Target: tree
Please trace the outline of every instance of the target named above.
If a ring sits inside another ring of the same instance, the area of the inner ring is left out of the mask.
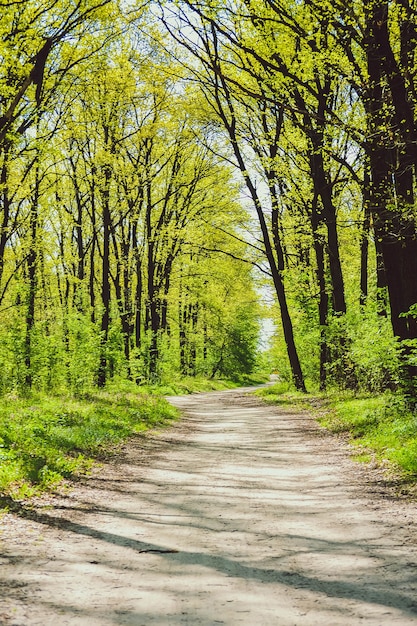
[[[211,18],[206,18],[198,7],[197,11],[201,20],[201,27],[195,27],[186,15],[185,22],[194,29],[200,43],[196,46],[190,45],[186,39],[182,39],[176,35],[176,39],[191,51],[202,64],[203,71],[193,70],[203,90],[205,98],[216,115],[221,122],[229,140],[234,161],[242,176],[255,208],[260,228],[264,254],[267,260],[280,307],[286,344],[294,382],[298,390],[305,391],[305,384],[295,343],[293,329],[285,292],[283,276],[284,265],[282,245],[280,239],[278,225],[277,186],[278,182],[273,165],[273,160],[281,130],[282,119],[273,100],[271,106],[265,98],[254,108],[260,119],[260,125],[269,146],[269,164],[265,166],[265,159],[261,160],[264,164],[263,171],[270,194],[271,218],[271,230],[268,226],[267,219],[262,200],[258,192],[255,180],[251,172],[251,164],[245,151],[243,138],[244,134],[240,127],[242,112],[242,104],[239,91],[233,90],[223,67],[229,60],[223,61],[221,45],[219,38],[220,31]],[[252,148],[258,156],[262,156],[256,146],[252,143]],[[272,118],[273,126],[271,132],[267,125]],[[166,21],[167,26],[172,34],[172,30]]]
[[[411,311],[417,295],[415,287],[415,219],[413,214],[415,167],[414,75],[416,36],[414,24],[415,7],[407,1],[346,4],[324,0],[308,0],[298,3],[255,2],[234,0],[226,3],[193,3],[185,1],[174,7],[167,3],[172,12],[166,24],[172,35],[197,58],[212,76],[212,93],[218,84],[239,100],[279,108],[282,121],[280,145],[296,125],[305,136],[312,187],[310,198],[305,205],[313,234],[319,293],[318,309],[321,332],[321,380],[324,385],[329,359],[349,359],[349,347],[342,333],[337,354],[331,354],[326,343],[328,320],[333,326],[344,327],[337,320],[333,323],[328,314],[345,317],[347,304],[341,258],[340,233],[340,196],[345,204],[343,213],[349,215],[349,195],[340,191],[345,186],[362,190],[362,236],[357,240],[361,251],[361,301],[368,292],[368,230],[373,225],[377,258],[377,283],[380,288],[387,283],[393,329],[403,346],[404,378],[414,378],[414,369],[407,365],[410,348],[415,339],[415,321]],[[208,89],[208,80],[193,62],[188,65],[194,77]],[[176,19],[187,26],[180,35],[171,28]],[[357,212],[353,206],[351,224],[358,232]],[[291,184],[284,175],[281,190],[291,189]],[[277,150],[272,162],[278,161],[283,151]],[[196,33],[189,37],[190,27]],[[299,150],[294,141],[292,149]]]

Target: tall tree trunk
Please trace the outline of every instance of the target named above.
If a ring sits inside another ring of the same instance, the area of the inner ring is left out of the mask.
[[[268,261],[280,309],[283,331],[294,384],[296,388],[301,391],[306,392],[304,379],[295,343],[292,322],[288,307],[282,271],[276,262],[264,214],[262,208],[261,202],[256,189],[246,171],[242,157],[239,151],[240,163],[240,168],[244,176],[246,184],[256,208],[264,243],[266,256]],[[282,266],[283,260],[283,255],[278,261]],[[277,241],[275,247],[277,247]]]
[[[8,185],[9,163],[9,147],[6,145],[3,146],[3,160],[0,178],[1,208],[2,220],[0,226],[0,303],[4,294],[2,289],[4,268],[5,254],[6,247],[9,236],[10,205],[10,201]]]
[[[309,108],[298,88],[293,91],[297,105],[302,114],[302,129],[310,141],[309,162],[313,187],[316,199],[320,198],[322,207],[320,214],[321,222],[325,224],[327,232],[327,240],[328,258],[331,281],[331,295],[333,311],[338,315],[346,313],[346,304],[344,282],[341,264],[337,226],[336,211],[333,200],[332,186],[329,172],[327,171],[323,155],[324,143],[324,135],[326,124],[326,112],[329,105],[329,96],[331,89],[331,80],[329,76],[323,76],[323,84],[317,76],[316,85],[318,92],[317,112],[315,118],[308,112]]]
[[[151,381],[157,374],[158,369],[159,353],[160,310],[159,287],[157,283],[157,263],[155,257],[155,244],[151,218],[151,213],[152,209],[150,183],[147,186],[146,228],[147,248],[147,287],[146,328],[149,334],[148,365],[148,374]]]
[[[188,311],[187,302],[187,292],[183,293],[182,277],[181,275],[180,286],[179,285],[180,294],[178,304],[179,335],[179,346],[180,368],[180,372],[182,376],[186,376],[188,372],[187,355],[187,326],[188,320],[187,315]]]
[[[306,388],[295,342],[292,322],[288,307],[282,271],[279,267],[276,261],[261,202],[256,189],[247,171],[242,153],[239,148],[236,137],[232,130],[231,136],[234,153],[247,188],[254,204],[261,230],[264,247],[280,309],[283,330],[293,381],[296,389],[306,393]],[[275,249],[280,248],[279,243],[279,234],[277,228],[274,233],[275,241]],[[282,254],[279,263],[283,264],[283,258]]]
[[[92,237],[90,247],[90,252],[89,256],[90,260],[88,287],[89,300],[91,312],[91,320],[94,325],[96,321],[96,313],[95,309],[96,305],[95,280],[96,280],[95,271],[95,267],[97,243],[96,207],[96,190],[95,183],[93,178],[90,189],[91,215]],[[94,177],[96,172],[93,169],[92,176]]]
[[[327,230],[327,240],[328,248],[329,266],[332,284],[332,304],[334,313],[338,314],[342,314],[346,313],[346,306],[343,275],[341,265],[336,216],[336,212],[333,201],[330,182],[327,179],[323,159],[320,140],[315,140],[313,143],[313,149],[310,154],[310,164],[315,195],[321,199],[322,205],[322,218]]]
[[[130,353],[132,332],[133,328],[131,322],[132,315],[130,291],[130,273],[129,268],[130,232],[125,233],[122,226],[121,232],[117,232],[113,224],[111,231],[112,236],[113,248],[116,259],[116,270],[113,277],[113,281],[122,330],[123,344],[127,375],[128,379],[131,379]]]
[[[137,233],[137,222],[135,222],[132,231],[132,242],[134,255],[135,267],[136,284],[134,302],[134,316],[135,338],[135,348],[139,351],[141,344],[142,314],[142,295],[143,291],[142,268],[142,264]]]
[[[180,359],[180,371],[183,376],[195,376],[197,369],[197,349],[196,338],[198,319],[198,303],[191,301],[189,289],[186,287],[184,293],[181,280],[180,287],[179,312],[179,337]]]
[[[218,73],[219,61],[216,50],[212,59],[216,80],[214,96],[216,101],[217,111],[228,134],[233,152],[238,166],[255,208],[260,226],[265,253],[271,273],[274,286],[280,310],[285,342],[293,381],[296,389],[306,393],[305,383],[295,342],[292,322],[288,307],[282,272],[278,268],[274,253],[268,228],[260,199],[256,187],[249,174],[245,162],[244,156],[239,146],[236,129],[237,119],[229,89],[224,76]],[[226,98],[227,108],[226,112],[223,98]]]
[[[190,356],[190,375],[195,377],[197,372],[197,341],[196,343],[198,321],[199,315],[199,307],[198,302],[194,302],[194,303],[190,305],[191,331]]]
[[[108,360],[107,355],[109,324],[110,324],[110,303],[111,299],[110,280],[110,246],[111,224],[110,201],[110,183],[112,172],[110,166],[104,166],[104,186],[102,192],[102,221],[103,235],[102,268],[101,298],[103,309],[101,318],[100,357],[97,379],[97,383],[99,387],[104,387],[107,379],[107,370]]]
[[[327,335],[329,308],[329,301],[326,284],[325,269],[325,242],[319,231],[319,227],[321,223],[321,217],[318,211],[316,193],[313,198],[311,213],[311,218],[316,265],[317,284],[319,289],[319,298],[318,307],[320,335],[320,359],[319,372],[320,390],[325,390],[327,381],[327,368],[330,357]]]
[[[79,312],[83,312],[84,307],[83,305],[85,269],[85,252],[83,226],[83,219],[84,215],[83,204],[81,194],[76,176],[75,166],[73,164],[73,181],[75,192],[77,215],[75,227],[75,237],[77,252],[77,267],[76,274],[78,281],[75,288],[75,306]]]
[[[132,378],[132,374],[130,361],[131,355],[132,336],[134,328],[132,321],[133,315],[131,293],[131,263],[130,244],[131,240],[130,225],[129,228],[129,233],[126,239],[123,240],[122,244],[122,258],[123,268],[122,272],[123,276],[123,299],[122,297],[123,309],[121,318],[124,346],[124,352],[126,361],[127,375],[130,381]]]
[[[375,234],[382,254],[388,290],[393,331],[400,341],[417,338],[417,323],[413,316],[408,314],[409,308],[417,302],[417,235],[414,220],[409,217],[414,199],[413,188],[412,162],[416,148],[406,97],[404,81],[398,69],[393,64],[393,56],[390,48],[387,22],[388,18],[388,2],[374,2],[367,12],[367,27],[366,50],[370,87],[366,105],[370,125],[369,140],[372,181],[372,192],[371,203]],[[405,385],[410,391],[417,373],[417,368],[408,362],[408,347],[403,352],[402,370]],[[390,85],[390,100],[396,112],[392,117],[386,105],[388,94],[382,91],[382,84],[385,77]],[[387,124],[402,142],[399,152],[386,133]]]
[[[370,201],[370,187],[371,181],[369,167],[367,166],[365,171],[363,183],[363,219],[360,246],[360,258],[361,262],[360,269],[360,304],[363,308],[366,303],[368,295],[368,270],[369,248],[370,220],[371,222]]]
[[[33,331],[35,323],[35,304],[37,285],[38,237],[39,203],[39,166],[37,163],[35,171],[35,185],[31,202],[30,213],[29,236],[30,237],[29,250],[27,259],[28,273],[28,285],[27,298],[26,319],[25,344],[25,383],[28,388],[32,387],[33,381],[32,358],[32,345]]]

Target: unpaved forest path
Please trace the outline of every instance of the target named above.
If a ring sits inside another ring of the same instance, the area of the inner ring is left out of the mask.
[[[416,505],[384,497],[365,478],[364,472],[350,460],[344,445],[319,430],[312,418],[289,409],[266,406],[240,389],[170,399],[185,412],[185,419],[166,431],[132,441],[118,460],[105,464],[102,470],[78,484],[66,497],[54,496],[48,509],[46,501],[22,516],[9,514],[0,520],[0,624],[9,626],[118,625],[193,625],[298,626],[417,625],[417,560]]]

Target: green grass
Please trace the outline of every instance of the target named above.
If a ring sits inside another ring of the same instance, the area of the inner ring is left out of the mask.
[[[410,409],[399,394],[387,393],[381,395],[358,398],[333,399],[330,404],[330,410],[320,420],[321,424],[334,432],[349,432],[351,443],[363,453],[370,453],[384,466],[387,462],[405,477],[417,479],[417,413]]]
[[[311,396],[295,390],[291,383],[284,381],[282,381],[256,391],[255,393],[266,402],[270,404],[289,405],[307,406],[308,400]]]
[[[210,379],[202,377],[188,377],[176,379],[166,382],[162,382],[156,385],[145,387],[153,393],[157,393],[163,395],[177,395],[228,389],[244,386],[252,386],[262,384],[268,380],[268,375],[264,374],[254,374],[240,377],[234,380],[226,379],[217,379],[219,378]]]
[[[50,489],[63,480],[89,471],[95,461],[115,451],[120,444],[132,435],[169,423],[177,417],[177,411],[160,396],[127,391],[106,391],[93,391],[76,398],[69,396],[50,397],[39,395],[23,398],[13,395],[0,399],[0,494],[11,496],[17,499],[27,497],[46,489]]]
[[[202,392],[232,388],[238,386],[237,384],[232,381],[217,379],[212,380],[198,377],[189,377],[162,383],[148,387],[152,392],[168,396],[173,395],[178,395]]]
[[[289,383],[281,382],[256,392],[261,397],[269,403],[296,406],[311,409],[322,426],[335,433],[346,433],[350,442],[357,450],[352,458],[363,463],[376,460],[381,466],[390,468],[395,474],[413,482],[417,481],[417,406],[412,410],[399,393],[388,392],[378,395],[363,395],[346,392],[342,393],[333,391],[326,394],[301,394],[293,390]]]

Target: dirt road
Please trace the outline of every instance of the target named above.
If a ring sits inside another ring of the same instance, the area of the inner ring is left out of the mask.
[[[130,443],[118,461],[105,464],[101,471],[77,485],[66,497],[56,496],[19,516],[8,514],[0,520],[0,624],[10,626],[55,626],[160,625],[329,626],[385,626],[417,624],[417,560],[416,505],[385,498],[369,484],[341,444],[319,430],[310,417],[282,408],[268,407],[239,390],[172,398],[172,402],[185,412],[185,419],[168,430]]]

